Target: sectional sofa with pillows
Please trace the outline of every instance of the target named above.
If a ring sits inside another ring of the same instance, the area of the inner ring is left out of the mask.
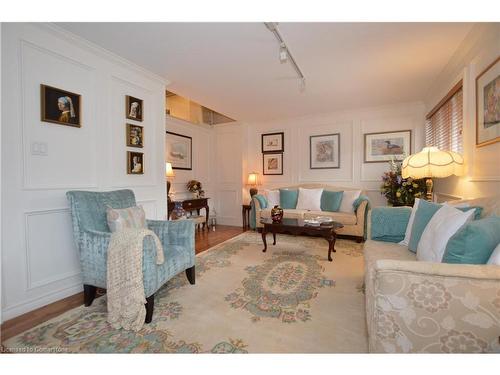
[[[260,194],[254,195],[252,200],[254,220],[253,225],[257,228],[261,228],[260,218],[271,217],[271,209],[278,204],[284,211],[284,218],[290,218],[310,219],[320,216],[330,217],[334,220],[343,224],[343,228],[338,229],[337,233],[343,235],[354,236],[361,242],[366,236],[366,219],[369,206],[368,199],[361,190],[350,188],[343,188],[322,184],[304,184],[300,185],[284,187],[272,190],[265,190]]]
[[[379,207],[371,210],[369,220],[369,240],[364,243],[366,310],[370,352],[500,352],[500,196],[439,204],[417,199],[415,207]]]

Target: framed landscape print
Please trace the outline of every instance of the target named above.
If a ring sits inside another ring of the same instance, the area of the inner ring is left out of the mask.
[[[285,133],[282,132],[278,133],[274,133],[262,134],[262,153],[273,152],[283,152],[284,150],[284,134]]]
[[[171,163],[173,169],[188,170],[192,170],[192,138],[188,136],[170,132],[167,131],[165,140],[166,144],[166,161]]]
[[[263,155],[263,175],[283,175],[283,153],[268,153]]]
[[[126,124],[126,132],[127,146],[130,147],[135,147],[142,148],[144,144],[144,130],[142,126],[135,125],[131,124]]]
[[[143,121],[143,100],[130,96],[126,95],[126,118],[138,121]]]
[[[80,112],[81,114],[81,96],[77,94],[53,87],[41,84],[41,121],[46,122],[75,127],[81,127]]]
[[[391,157],[395,160],[402,160],[407,156],[411,154],[411,130],[402,130],[404,131],[370,133],[364,134],[364,163],[383,162],[391,161]]]
[[[318,135],[310,136],[310,169],[325,169],[340,168],[340,133],[334,133],[336,134]]]
[[[476,143],[477,147],[482,147],[500,141],[500,56],[495,61],[486,68],[476,79]]]
[[[130,174],[143,174],[144,172],[144,162],[143,153],[127,151],[127,173]]]

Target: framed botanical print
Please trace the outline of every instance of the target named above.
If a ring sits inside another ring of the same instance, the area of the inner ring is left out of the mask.
[[[480,147],[495,143],[500,141],[500,57],[499,57],[480,74],[476,77],[476,146]]]
[[[165,140],[166,144],[166,154],[165,161],[171,163],[173,169],[188,170],[192,170],[192,138],[188,136],[170,132],[167,131]]]
[[[130,147],[135,147],[142,148],[144,145],[144,130],[142,126],[135,125],[126,123],[126,136],[127,146]]]
[[[385,162],[392,160],[402,160],[407,156],[411,154],[411,130],[401,130],[403,131],[388,132],[368,133],[364,134],[364,163]]]
[[[130,174],[143,174],[144,172],[144,157],[143,159],[144,154],[143,153],[127,151],[127,173]]]
[[[310,136],[310,169],[331,169],[340,168],[340,136],[339,132],[334,134],[316,135]]]
[[[126,95],[126,118],[138,121],[143,121],[143,100],[130,96]]]
[[[81,127],[81,95],[53,87],[41,84],[41,121],[46,122],[75,127]]]
[[[283,153],[267,153],[263,155],[263,175],[283,175]]]
[[[273,152],[284,152],[284,134],[285,133],[282,132],[278,133],[274,133],[262,134],[262,153]]]

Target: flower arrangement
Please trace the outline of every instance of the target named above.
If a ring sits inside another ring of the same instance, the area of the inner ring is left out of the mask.
[[[187,190],[194,194],[198,197],[203,197],[204,195],[204,190],[202,190],[202,183],[196,180],[190,180],[187,184],[186,186]]]
[[[413,179],[410,177],[406,179],[403,179],[401,173],[401,162],[394,161],[394,159],[389,160],[390,171],[384,173],[382,177],[383,184],[381,186],[381,194],[385,196],[389,205],[396,206],[405,206],[403,205],[413,206],[415,199],[424,196],[426,190],[425,179]]]

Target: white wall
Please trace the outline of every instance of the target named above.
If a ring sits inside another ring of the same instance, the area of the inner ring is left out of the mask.
[[[285,120],[261,123],[246,124],[247,147],[246,152],[247,165],[243,165],[244,175],[254,170],[260,172],[264,184],[259,189],[278,187],[302,183],[325,183],[338,186],[353,187],[360,187],[366,191],[374,206],[385,205],[385,200],[380,194],[379,189],[383,172],[389,169],[388,163],[363,163],[364,133],[401,130],[412,130],[412,152],[421,149],[423,140],[424,108],[423,103],[407,103],[405,104],[340,112]],[[339,169],[313,170],[309,168],[309,136],[314,135],[329,134],[340,133],[340,153],[341,165]],[[283,160],[284,172],[282,176],[262,176],[261,133],[284,132],[285,142]],[[248,192],[245,188],[243,201],[249,200]]]
[[[137,201],[143,205],[149,218],[164,218],[166,208],[166,189],[164,175],[164,92],[166,81],[126,61],[50,25],[38,24],[2,24],[2,91],[10,94],[2,97],[2,246],[2,321],[8,319],[78,292],[82,289],[79,261],[73,239],[69,208],[65,195],[66,191],[75,189],[94,190],[111,190],[130,187],[135,192]],[[40,87],[41,83],[82,94],[82,128],[77,128],[40,122]],[[125,118],[125,94],[144,99],[144,121],[139,124],[145,127],[145,175],[127,175],[126,170],[126,150],[133,150],[125,146],[125,124],[132,121]],[[32,142],[47,143],[48,156],[31,155]]]
[[[442,200],[453,198],[473,198],[498,194],[500,190],[500,142],[482,147],[476,147],[475,143],[476,131],[476,112],[475,81],[477,76],[500,55],[500,24],[477,23],[457,50],[443,71],[436,79],[425,101],[427,112],[431,110],[459,80],[463,78],[464,111],[463,128],[464,150],[464,157],[466,165],[466,175],[462,177],[451,177],[443,179],[435,179],[435,191]]]

